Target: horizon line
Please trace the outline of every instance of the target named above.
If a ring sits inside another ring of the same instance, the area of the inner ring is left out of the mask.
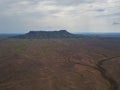
[[[108,31],[108,32],[72,32],[72,31],[68,31],[69,32],[74,34],[112,34],[112,33],[120,33],[120,32],[110,32]],[[25,34],[29,32],[13,32],[11,33],[11,32],[3,32],[3,33],[0,33],[0,34]],[[58,31],[58,30],[55,30]],[[66,31],[67,31],[67,30]],[[30,32],[30,31],[29,31]]]

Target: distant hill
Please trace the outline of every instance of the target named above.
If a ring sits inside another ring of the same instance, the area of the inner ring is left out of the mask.
[[[0,34],[0,38],[4,38],[13,37],[19,35],[23,35],[21,34]]]
[[[23,35],[19,35],[12,37],[15,38],[21,38],[34,39],[41,39],[54,38],[77,38],[78,36],[74,34],[72,34],[65,30],[61,30],[59,31],[31,31]]]

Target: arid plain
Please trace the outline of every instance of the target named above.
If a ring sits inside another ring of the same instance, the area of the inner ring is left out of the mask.
[[[69,39],[8,39],[0,40],[0,90],[120,90],[120,39],[112,38],[111,39],[107,38],[103,39],[99,38],[81,38],[73,39],[67,38]]]

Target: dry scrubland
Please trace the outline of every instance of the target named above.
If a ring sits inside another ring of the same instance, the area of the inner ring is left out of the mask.
[[[0,90],[120,90],[119,85],[120,87],[120,40],[116,39],[88,39],[83,38],[81,39],[28,39],[11,39],[1,40],[0,43]]]

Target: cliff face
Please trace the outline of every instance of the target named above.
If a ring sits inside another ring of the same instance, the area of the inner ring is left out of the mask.
[[[58,31],[31,31],[23,35],[15,36],[15,38],[26,38],[30,39],[28,38],[32,39],[33,37],[33,39],[40,38],[44,38],[42,39],[47,38],[74,38],[77,36],[73,34],[72,34],[65,30],[62,30]]]

